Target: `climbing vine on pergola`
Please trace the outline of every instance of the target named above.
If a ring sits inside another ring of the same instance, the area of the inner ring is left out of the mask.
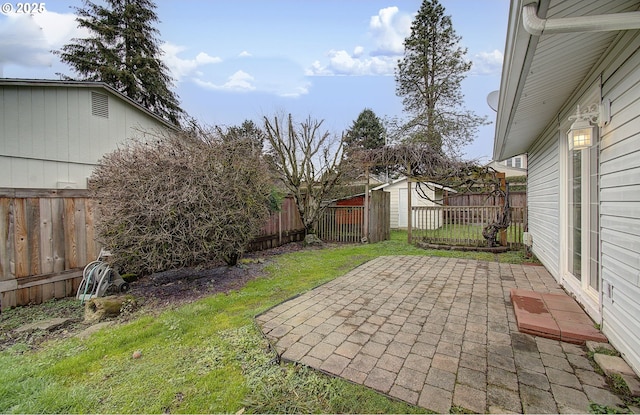
[[[351,155],[350,162],[354,163],[366,172],[366,177],[373,167],[384,167],[408,177],[408,205],[411,210],[411,183],[417,183],[416,190],[420,196],[434,202],[440,202],[429,197],[423,186],[428,186],[428,183],[435,183],[455,189],[458,193],[475,192],[481,192],[504,198],[505,202],[502,210],[494,222],[487,224],[483,230],[483,235],[489,246],[495,246],[497,233],[507,228],[511,222],[508,196],[504,180],[504,175],[489,167],[483,167],[472,161],[466,161],[449,157],[434,149],[427,144],[402,144],[370,150],[363,150]],[[409,242],[411,242],[411,213],[408,217]]]

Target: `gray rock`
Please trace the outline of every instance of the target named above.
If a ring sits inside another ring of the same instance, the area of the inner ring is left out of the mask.
[[[611,356],[603,354],[597,353],[594,356],[595,363],[596,362],[608,377],[614,374],[626,375],[635,376],[635,374],[628,364],[620,357],[616,356]]]
[[[597,342],[593,341],[586,341],[586,348],[592,352],[596,352],[599,349],[604,349],[608,350],[612,352],[616,352],[615,348],[608,343]]]
[[[77,334],[77,337],[81,339],[85,339],[101,329],[112,325],[114,323],[110,321],[105,321],[107,322],[103,322],[96,324],[95,324],[87,328],[81,332]]]
[[[52,318],[54,319],[45,320],[25,325],[22,326],[16,329],[16,332],[32,332],[37,330],[52,331],[58,328],[65,326],[71,322],[71,319],[63,318]]]
[[[313,234],[309,234],[305,236],[304,242],[304,246],[321,246],[324,244],[323,241],[318,238],[317,235]]]

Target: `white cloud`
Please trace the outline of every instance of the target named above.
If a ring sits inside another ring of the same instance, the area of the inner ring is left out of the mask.
[[[471,73],[478,75],[487,75],[500,74],[501,72],[503,61],[503,53],[497,49],[490,52],[481,52],[474,55]]]
[[[308,79],[303,76],[304,69],[292,60],[280,57],[269,57],[238,56],[226,60],[214,68],[203,68],[203,74],[193,81],[199,86],[209,90],[241,93],[250,92],[291,98],[301,96],[309,93],[310,83]]]
[[[321,76],[344,75],[360,76],[373,75],[393,75],[399,58],[404,55],[404,39],[410,35],[412,19],[412,15],[400,11],[397,6],[380,9],[377,15],[371,17],[368,28],[370,37],[373,43],[373,51],[366,55],[364,46],[359,45],[354,48],[352,53],[342,50],[330,50],[326,55],[329,60],[325,63],[319,60],[314,61],[305,71],[306,76]]]
[[[398,7],[394,6],[380,9],[378,15],[370,17],[369,29],[376,47],[372,55],[400,55],[404,53],[404,39],[410,35],[411,29],[412,18],[410,14],[400,12]]]
[[[253,55],[250,52],[246,51],[242,51],[239,55],[239,57],[250,57]]]
[[[84,38],[90,35],[89,29],[79,27],[76,20],[77,16],[71,13],[63,14],[52,12],[38,13],[33,15],[33,19],[42,29],[47,40],[51,47],[57,49],[68,43],[74,38]]]
[[[254,77],[247,73],[241,70],[239,70],[229,77],[229,81],[223,85],[225,89],[238,90],[255,90],[255,86],[251,85],[254,80]]]
[[[48,11],[31,15],[23,14],[7,14],[0,21],[0,64],[12,64],[30,67],[38,67],[51,66],[55,59],[51,51],[59,49],[74,38],[86,37],[89,33],[84,29],[79,29],[75,20],[76,16],[72,14],[63,14]]]
[[[284,92],[280,94],[279,95],[283,97],[296,98],[309,93],[308,84],[305,85],[296,87],[295,87],[293,91],[291,92]]]
[[[350,55],[347,51],[341,50],[333,50],[328,52],[329,62],[324,66],[320,61],[316,61],[304,72],[308,76],[354,75],[352,76],[377,75],[393,75],[397,62],[397,58],[388,56],[376,56],[360,58],[358,54]]]
[[[221,58],[211,56],[203,52],[198,53],[194,59],[183,59],[178,56],[180,53],[186,50],[186,47],[175,45],[168,42],[162,45],[161,47],[164,53],[162,59],[169,69],[175,79],[179,81],[188,76],[197,73],[197,69],[205,65],[214,64],[221,62]]]
[[[206,81],[199,79],[194,79],[196,84],[204,88],[219,91],[230,91],[241,92],[252,91],[257,88],[253,85],[254,77],[241,69],[230,76],[224,84],[219,85],[212,82]]]

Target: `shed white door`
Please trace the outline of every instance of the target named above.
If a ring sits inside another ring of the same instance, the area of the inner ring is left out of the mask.
[[[398,227],[402,229],[406,229],[408,225],[408,221],[407,210],[408,206],[407,197],[407,189],[405,188],[398,189],[399,194],[398,201]]]

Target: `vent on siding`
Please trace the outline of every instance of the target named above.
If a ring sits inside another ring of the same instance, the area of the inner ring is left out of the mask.
[[[109,117],[108,96],[104,94],[102,94],[95,92],[91,92],[91,101],[92,115],[108,118]]]

